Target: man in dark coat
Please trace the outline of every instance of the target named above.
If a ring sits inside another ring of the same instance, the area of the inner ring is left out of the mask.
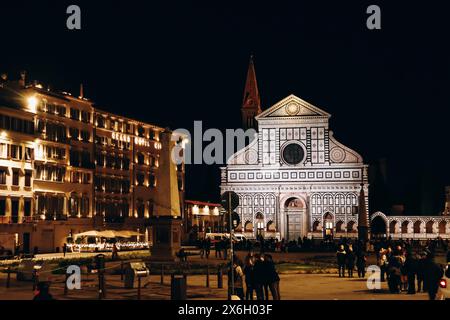
[[[417,292],[426,292],[426,289],[424,281],[425,263],[425,258],[426,256],[422,254],[423,255],[420,255],[417,261]]]
[[[436,296],[439,286],[439,282],[443,275],[443,270],[434,260],[434,254],[428,251],[427,254],[424,265],[424,279],[427,285],[427,289],[430,300],[435,300]]]
[[[280,278],[277,272],[271,255],[266,254],[265,256],[266,272],[266,278],[267,284],[272,296],[273,300],[280,300],[280,296],[279,285]],[[268,292],[265,299],[268,300]]]
[[[254,281],[254,258],[250,252],[245,259],[244,269],[243,271],[245,276],[246,290],[245,296],[246,300],[253,300],[253,292],[255,288]]]
[[[215,242],[215,257],[218,258],[222,258],[221,249],[222,251],[222,240],[219,240]]]
[[[208,260],[210,253],[211,246],[211,242],[210,238],[207,238],[205,241],[205,251],[206,257]]]
[[[351,279],[353,276],[353,272],[355,264],[355,254],[353,250],[352,246],[349,246],[346,256],[346,266],[348,271],[348,275]]]
[[[344,249],[344,245],[340,245],[338,250],[336,254],[337,258],[337,262],[339,274],[339,277],[345,277],[345,269],[346,257],[346,253]]]
[[[415,280],[417,272],[418,267],[418,263],[415,257],[411,251],[409,251],[406,256],[406,259],[403,267],[404,269],[404,273],[405,273],[407,277],[408,289],[407,293],[410,294],[414,294],[416,293],[415,286]]]
[[[364,278],[365,276],[365,271],[367,258],[367,254],[361,247],[358,251],[356,257],[357,255],[356,265],[359,279],[360,278]]]
[[[253,269],[253,282],[257,297],[257,300],[264,300],[263,283],[264,285],[264,263],[259,254],[255,254],[255,261]]]

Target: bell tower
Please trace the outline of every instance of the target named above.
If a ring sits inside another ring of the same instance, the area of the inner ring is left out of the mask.
[[[241,109],[242,115],[242,125],[244,129],[252,128],[257,130],[257,124],[254,117],[261,113],[261,106],[260,97],[258,89],[255,70],[253,58],[253,54],[250,59],[245,87],[243,101]]]

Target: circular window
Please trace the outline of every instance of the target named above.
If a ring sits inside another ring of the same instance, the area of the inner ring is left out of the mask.
[[[302,147],[298,144],[294,143],[292,143],[288,145],[283,149],[283,158],[286,163],[293,165],[299,164],[304,158],[304,151]]]

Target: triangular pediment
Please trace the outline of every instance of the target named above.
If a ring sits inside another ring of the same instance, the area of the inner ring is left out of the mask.
[[[292,94],[291,94],[257,116],[256,115],[256,119],[259,120],[266,118],[283,118],[290,117],[288,118],[299,117],[325,117],[329,118],[330,114],[315,106]]]

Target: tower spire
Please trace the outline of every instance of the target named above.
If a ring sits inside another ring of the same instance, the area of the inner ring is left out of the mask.
[[[259,92],[258,88],[254,63],[254,58],[251,54],[250,58],[245,87],[242,105],[242,116],[243,126],[245,129],[252,128],[256,128],[256,124],[254,118],[257,115],[261,113],[261,104]]]

